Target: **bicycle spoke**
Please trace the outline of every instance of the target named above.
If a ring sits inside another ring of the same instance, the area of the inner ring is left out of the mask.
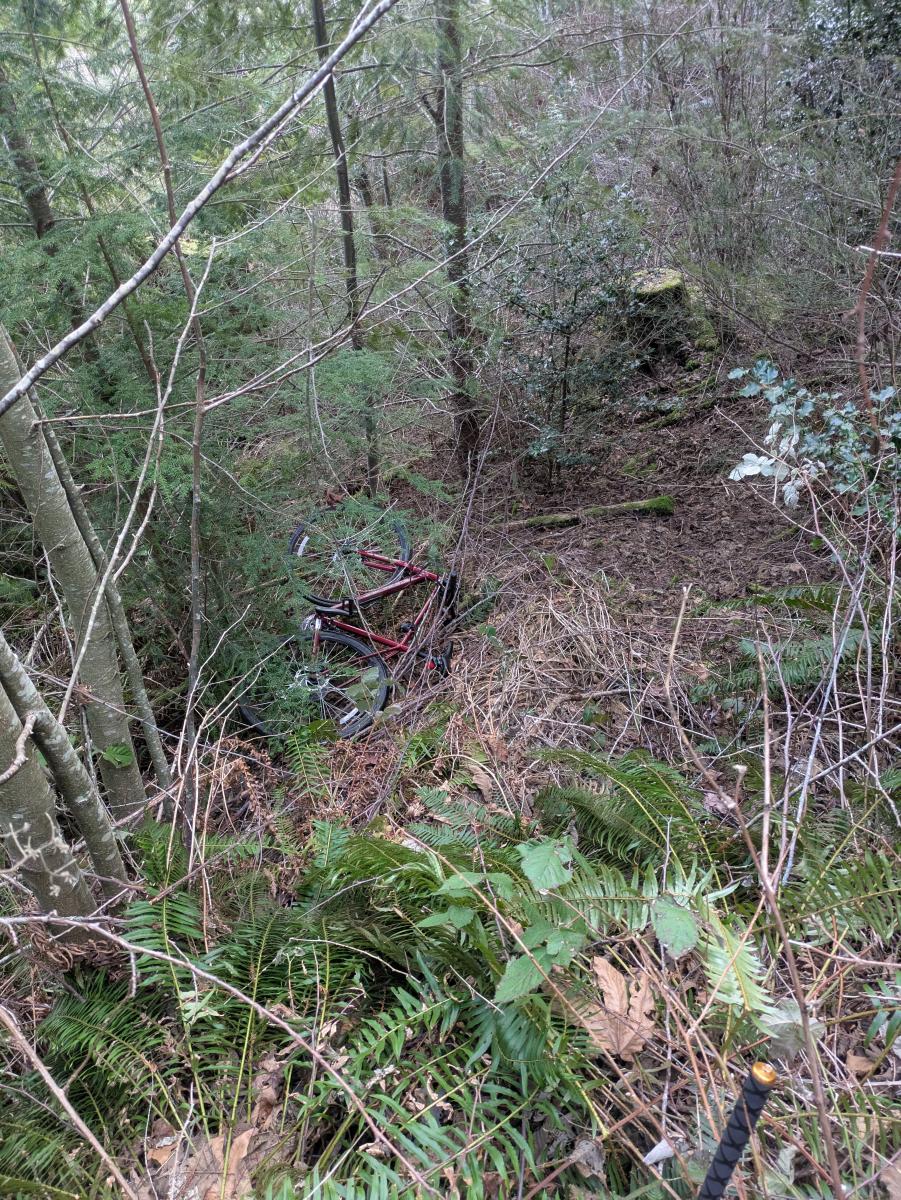
[[[383,586],[396,576],[396,569],[389,565],[407,553],[405,537],[395,515],[364,502],[352,500],[314,514],[296,530],[290,546],[290,558],[292,569],[302,588],[308,595],[330,599],[355,595]]]
[[[341,735],[346,736],[366,726],[385,699],[385,672],[382,662],[361,645],[334,633],[324,633],[314,654],[312,638],[306,636],[284,645],[264,667],[245,700],[245,706],[252,714],[253,723],[271,736],[284,737],[315,720],[331,721]]]

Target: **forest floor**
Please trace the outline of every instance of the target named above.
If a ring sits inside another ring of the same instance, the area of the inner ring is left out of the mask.
[[[688,700],[692,685],[704,682],[756,626],[752,610],[728,604],[764,590],[824,580],[830,564],[783,510],[750,485],[727,480],[766,418],[758,404],[735,397],[735,385],[706,368],[640,381],[648,398],[633,425],[600,411],[583,444],[586,465],[564,469],[549,488],[542,465],[501,449],[487,463],[463,532],[458,559],[476,616],[457,637],[451,678],[411,688],[389,712],[394,716],[353,746],[339,747],[333,758],[327,810],[309,814],[364,821],[380,814],[399,827],[421,815],[415,789],[430,782],[400,768],[408,741],[440,712],[450,712],[446,734],[448,755],[489,770],[490,782],[477,770],[483,799],[498,799],[509,812],[530,813],[530,799],[550,774],[534,754],[540,747],[577,747],[619,752],[640,748],[670,760],[678,742],[671,705],[665,698],[664,677],[684,587],[691,584],[691,597],[674,656],[673,694],[696,733],[722,743],[732,740],[736,718],[713,701],[701,710]],[[673,496],[674,513],[626,513],[590,518],[560,530],[516,525],[531,516],[660,496]],[[401,483],[391,496],[400,507],[434,520],[436,502]],[[449,456],[435,455],[431,462],[454,470]],[[677,387],[690,399],[673,403]]]

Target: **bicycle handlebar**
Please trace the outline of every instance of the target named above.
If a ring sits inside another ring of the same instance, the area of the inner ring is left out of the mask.
[[[741,1093],[730,1117],[698,1195],[698,1200],[720,1200],[760,1116],[770,1092],[777,1082],[776,1071],[768,1064],[758,1062],[752,1066],[743,1084]]]

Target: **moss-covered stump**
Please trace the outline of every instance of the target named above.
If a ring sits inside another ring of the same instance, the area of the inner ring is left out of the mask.
[[[708,351],[717,349],[718,341],[714,327],[706,313],[700,293],[689,286],[682,272],[671,268],[657,268],[636,272],[632,278],[633,311],[630,318],[633,338],[647,363],[659,356],[687,352],[691,348]]]

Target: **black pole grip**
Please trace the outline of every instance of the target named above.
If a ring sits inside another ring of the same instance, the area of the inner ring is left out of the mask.
[[[770,1092],[777,1080],[776,1072],[768,1064],[755,1062],[743,1084],[741,1094],[732,1112],[698,1196],[698,1200],[720,1200],[730,1180],[736,1165],[749,1141],[752,1132],[759,1118]]]

